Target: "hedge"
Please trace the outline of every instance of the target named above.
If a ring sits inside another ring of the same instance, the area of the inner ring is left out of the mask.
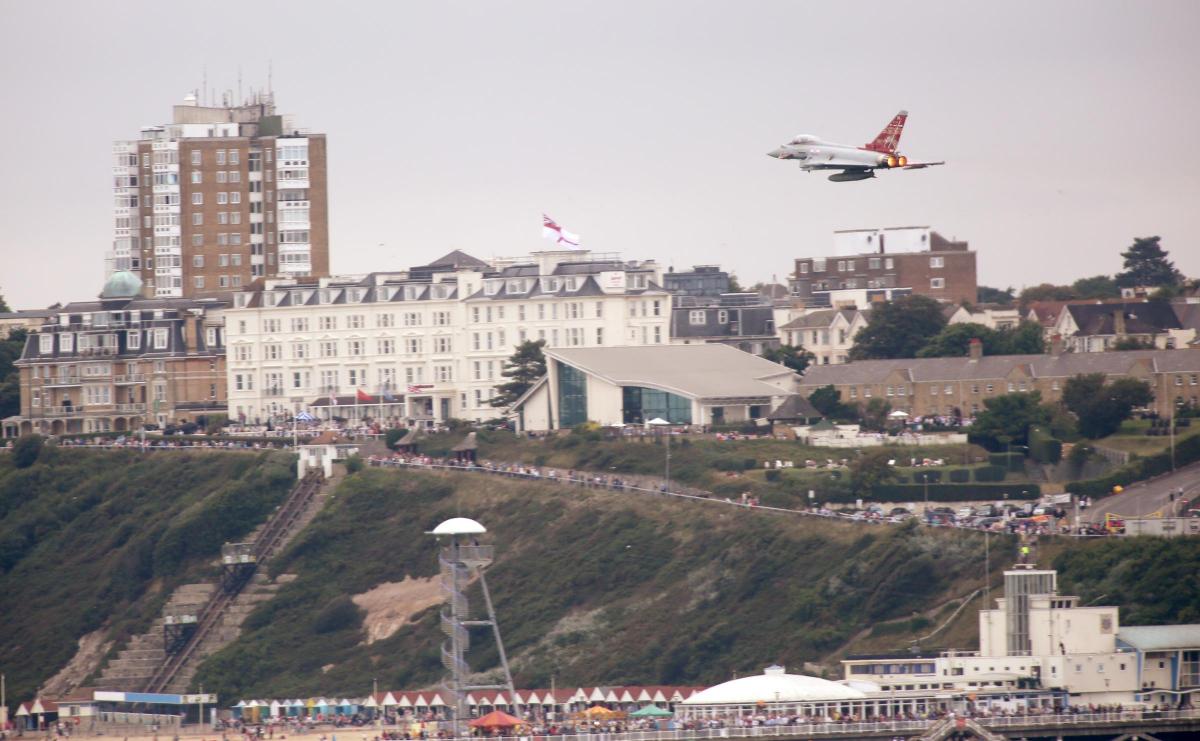
[[[1005,467],[1010,471],[1019,472],[1024,469],[1024,456],[1020,453],[1007,452],[1003,453],[989,453],[989,461],[991,465]]]
[[[1136,458],[1124,466],[1103,477],[1087,480],[1070,482],[1065,487],[1068,492],[1093,497],[1101,497],[1111,494],[1114,486],[1123,486],[1170,472],[1172,468],[1170,450],[1144,458]],[[1200,436],[1191,436],[1176,445],[1175,454],[1175,463],[1177,468],[1200,460]]]
[[[930,502],[989,501],[1008,501],[1037,500],[1041,496],[1040,487],[1036,484],[1024,483],[1016,485],[980,484],[932,484],[928,486],[928,497]],[[851,503],[860,497],[866,501],[913,502],[924,501],[926,487],[921,485],[885,484],[874,487],[869,496],[861,496],[848,492],[818,494],[818,499],[823,502],[834,503]]]
[[[1062,460],[1062,443],[1044,429],[1036,427],[1030,430],[1029,441],[1030,454],[1032,458],[1040,463],[1056,464]]]
[[[949,471],[949,478],[952,483],[966,483],[970,481],[971,475],[971,470],[963,468],[964,469],[953,469]]]
[[[974,478],[976,482],[996,482],[1003,481],[1007,473],[1005,467],[1001,465],[986,465],[974,469]]]

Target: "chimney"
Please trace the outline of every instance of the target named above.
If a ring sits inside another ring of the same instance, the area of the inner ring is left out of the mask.
[[[972,338],[969,342],[969,358],[973,361],[977,361],[983,356],[983,350],[982,341],[978,338]]]
[[[1114,335],[1118,338],[1123,337],[1126,333],[1126,325],[1123,305],[1113,311],[1113,321]]]
[[[1049,345],[1049,354],[1054,357],[1057,357],[1061,355],[1064,349],[1064,339],[1061,334],[1056,334],[1051,337]]]

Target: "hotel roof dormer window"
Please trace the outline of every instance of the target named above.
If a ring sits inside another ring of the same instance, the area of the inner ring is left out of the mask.
[[[449,297],[451,292],[451,285],[439,283],[434,285],[432,288],[432,298],[437,299],[445,299]]]
[[[415,300],[419,299],[422,290],[422,286],[416,285],[406,285],[404,288],[404,300]]]
[[[542,281],[544,291],[550,293],[557,292],[560,288],[560,280],[556,278],[543,278]]]
[[[509,293],[521,294],[527,292],[527,282],[523,279],[514,279],[507,281],[506,290]]]
[[[53,353],[54,345],[54,335],[42,333],[39,338],[39,352],[42,354],[49,354]]]
[[[498,293],[503,282],[499,280],[488,280],[484,282],[485,291],[485,295],[491,296]]]
[[[569,277],[564,280],[565,289],[569,291],[573,291],[577,290],[578,286],[577,279],[576,277]]]

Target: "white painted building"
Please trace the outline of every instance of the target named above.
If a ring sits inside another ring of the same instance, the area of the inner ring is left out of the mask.
[[[1021,323],[1022,317],[1019,308],[1015,307],[980,308],[970,309],[964,306],[957,306],[948,317],[948,324],[971,323],[978,324],[993,330],[1014,329]]]
[[[782,343],[795,347],[802,347],[813,355],[813,364],[820,365],[842,364],[849,361],[849,353],[854,343],[854,336],[868,324],[868,313],[854,308],[844,309],[826,309],[808,310],[781,326],[778,331]]]
[[[671,298],[660,286],[661,270],[653,261],[622,261],[616,256],[575,250],[539,252],[523,259],[501,258],[490,264],[456,251],[430,264],[392,273],[373,273],[364,277],[274,280],[235,295],[234,307],[227,312],[229,410],[231,418],[263,422],[307,409],[319,417],[369,418],[426,425],[452,418],[479,420],[497,417],[503,411],[488,404],[503,379],[502,370],[517,345],[526,340],[544,340],[549,348],[668,344]]]
[[[846,679],[874,683],[880,692],[905,697],[941,693],[967,693],[979,707],[1010,707],[1013,702],[1066,705],[1151,703],[1188,704],[1200,689],[1200,625],[1120,627],[1117,606],[1083,606],[1078,597],[1058,594],[1056,571],[1019,568],[1005,572],[1005,596],[996,600],[996,608],[979,611],[979,652],[947,651],[939,654],[849,657],[842,662]]]

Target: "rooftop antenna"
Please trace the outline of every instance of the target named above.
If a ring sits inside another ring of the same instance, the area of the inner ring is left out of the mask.
[[[273,60],[269,60],[268,65],[268,85],[267,87],[269,95],[273,96]]]
[[[242,72],[240,64],[238,67],[238,89],[237,100],[239,106],[244,103],[242,87]]]
[[[208,102],[207,67],[203,64],[202,71],[203,78],[202,81],[202,90],[203,92],[201,105],[207,106]]]

